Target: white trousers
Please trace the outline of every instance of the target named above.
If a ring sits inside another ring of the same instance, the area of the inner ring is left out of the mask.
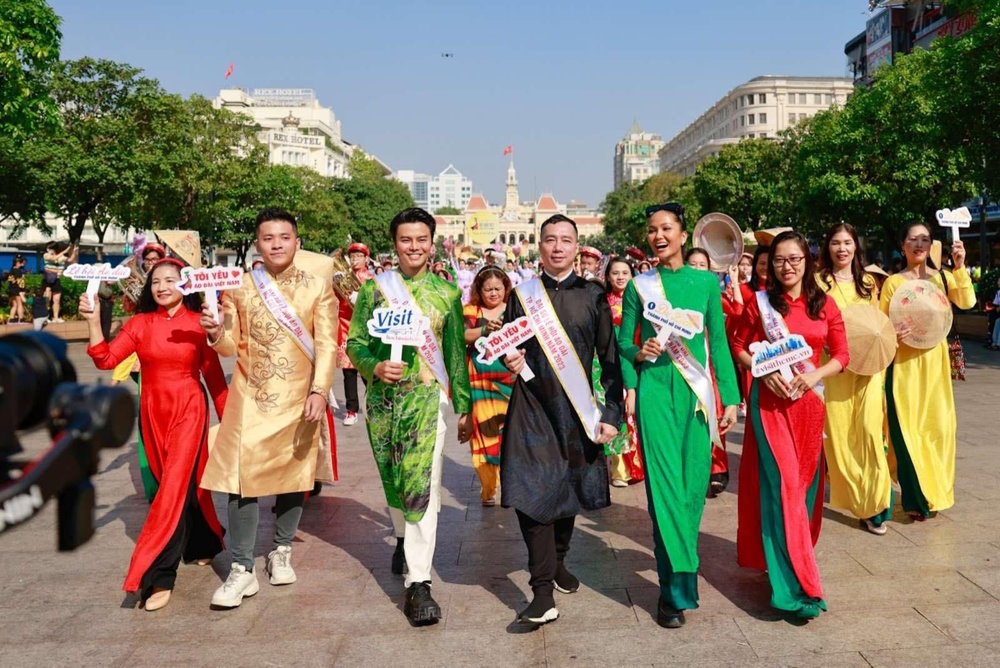
[[[441,506],[441,485],[443,462],[443,450],[447,428],[444,418],[444,411],[449,404],[447,395],[441,392],[439,405],[437,430],[431,471],[429,501],[427,508],[420,522],[406,521],[402,510],[390,507],[389,510],[396,537],[404,537],[404,551],[408,570],[405,580],[406,588],[416,582],[431,581],[432,560],[435,548],[438,517]]]

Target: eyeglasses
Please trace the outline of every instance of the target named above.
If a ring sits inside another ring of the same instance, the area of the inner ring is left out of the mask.
[[[653,205],[646,207],[645,214],[647,218],[660,211],[665,211],[673,214],[683,221],[684,208],[681,204],[673,202],[668,202],[668,203]]]
[[[786,263],[792,267],[797,268],[801,265],[805,258],[804,254],[799,256],[781,257],[776,257],[772,259],[772,263],[775,268],[782,268]]]

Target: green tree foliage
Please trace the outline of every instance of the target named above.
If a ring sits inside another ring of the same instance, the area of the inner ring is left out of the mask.
[[[52,130],[59,124],[58,108],[49,93],[50,80],[58,65],[61,36],[59,28],[60,19],[44,0],[0,0],[0,136],[19,142],[38,132]]]
[[[645,209],[648,205],[670,201],[677,201],[685,206],[686,216],[689,220],[696,219],[700,209],[691,188],[691,180],[674,173],[664,173],[653,176],[641,183],[627,182],[620,185],[618,189],[608,193],[601,205],[603,215],[604,235],[618,248],[623,249],[629,246],[646,247],[646,226]]]
[[[350,220],[350,238],[366,243],[373,253],[390,251],[392,246],[388,231],[390,220],[402,209],[414,206],[412,196],[407,186],[399,181],[384,178],[381,168],[377,162],[357,150],[351,157],[348,168],[351,178],[337,182],[335,190],[344,200]]]
[[[450,206],[443,206],[445,207],[440,207],[433,212],[435,215],[439,215],[443,216],[448,215],[461,215],[462,211],[456,207]]]
[[[336,190],[337,179],[322,176],[310,169],[301,168],[299,176],[303,184],[303,197],[298,209],[299,231],[306,249],[319,252],[330,253],[339,248],[344,248],[350,240],[351,224],[350,214],[342,195]]]

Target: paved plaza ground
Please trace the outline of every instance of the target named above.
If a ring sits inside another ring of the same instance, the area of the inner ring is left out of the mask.
[[[926,523],[912,524],[898,508],[886,536],[869,535],[850,517],[827,507],[817,555],[830,612],[804,625],[793,625],[771,612],[766,577],[736,566],[736,501],[741,432],[735,432],[729,455],[734,480],[726,494],[707,502],[701,537],[700,609],[688,613],[684,629],[666,631],[654,623],[658,590],[643,486],[612,490],[612,507],[580,516],[567,563],[583,582],[578,594],[557,596],[560,620],[527,634],[512,622],[528,596],[526,555],[513,510],[482,507],[467,447],[456,443],[453,417],[450,421],[433,593],[443,608],[444,620],[434,627],[412,629],[402,615],[403,583],[388,569],[394,544],[384,498],[362,423],[348,429],[338,424],[340,479],[307,504],[293,552],[297,584],[271,588],[262,570],[272,531],[271,498],[262,503],[262,524],[257,549],[262,591],[230,612],[209,610],[210,596],[228,571],[228,552],[219,556],[211,567],[182,566],[170,605],[152,614],[139,609],[120,589],[134,543],[147,512],[139,476],[135,444],[104,453],[98,477],[97,536],[74,554],[55,553],[54,503],[31,523],[0,537],[0,666],[78,665],[344,665],[405,666],[444,665],[554,665],[975,666],[1000,665],[1000,354],[967,342],[969,381],[956,384],[959,433],[955,506]],[[72,357],[86,382],[108,375],[94,371],[80,344],[71,345]],[[43,446],[40,434],[26,440],[35,453]],[[224,505],[216,498],[220,519],[225,522]]]

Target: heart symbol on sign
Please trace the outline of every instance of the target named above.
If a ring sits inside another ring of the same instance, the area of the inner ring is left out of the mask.
[[[518,327],[521,328],[526,328],[528,324],[528,322],[526,318],[518,322]]]

